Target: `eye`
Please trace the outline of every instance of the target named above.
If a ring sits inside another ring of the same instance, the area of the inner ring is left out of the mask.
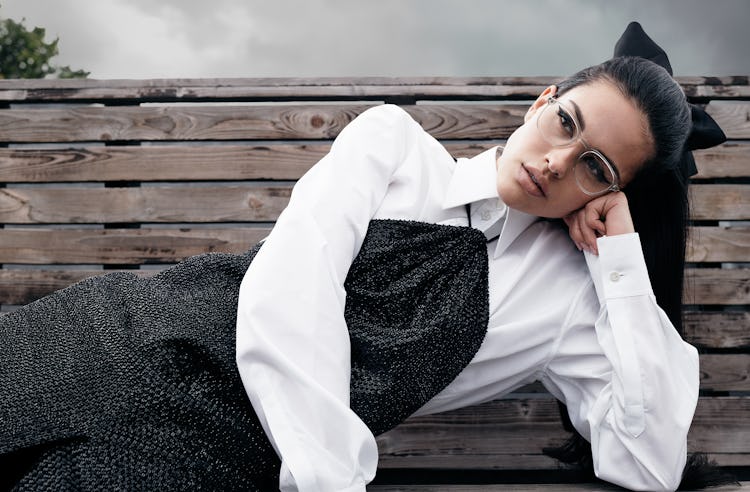
[[[575,136],[575,132],[576,128],[575,123],[571,116],[560,106],[558,104],[557,116],[558,114],[560,126],[563,130],[568,136],[572,138]]]
[[[580,159],[587,173],[597,181],[603,184],[611,185],[612,181],[611,174],[606,166],[595,156],[591,154],[583,154]]]

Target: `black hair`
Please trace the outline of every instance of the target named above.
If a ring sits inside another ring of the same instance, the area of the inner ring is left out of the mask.
[[[687,190],[688,183],[680,167],[685,156],[685,145],[691,129],[690,109],[684,93],[679,85],[664,68],[651,61],[638,57],[618,57],[582,70],[558,84],[558,95],[575,87],[600,81],[610,82],[643,113],[648,123],[648,134],[652,142],[652,153],[631,181],[624,188],[635,229],[639,234],[646,264],[656,300],[677,330],[682,336],[682,301],[689,206]],[[564,427],[574,435],[561,446],[543,449],[544,453],[565,463],[576,465],[593,475],[593,463],[590,444],[572,426],[565,407],[561,404],[560,409]],[[692,489],[735,482],[734,478],[723,473],[701,454],[694,454],[688,457],[680,488]]]

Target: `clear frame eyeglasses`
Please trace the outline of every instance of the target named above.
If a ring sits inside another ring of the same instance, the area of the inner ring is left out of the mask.
[[[598,151],[590,147],[581,135],[580,125],[573,112],[555,97],[551,96],[542,110],[537,120],[537,127],[541,135],[547,142],[556,147],[564,147],[573,145],[579,141],[583,143],[586,150],[580,155],[574,165],[574,172],[576,181],[580,189],[589,196],[597,196],[608,192],[620,190],[618,177],[613,167],[605,157]]]

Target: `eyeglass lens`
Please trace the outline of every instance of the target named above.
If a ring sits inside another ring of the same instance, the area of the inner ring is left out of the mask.
[[[579,137],[580,133],[575,120],[566,108],[553,98],[545,107],[540,115],[538,126],[543,137],[551,144],[555,146],[565,146],[574,143]],[[575,166],[575,176],[579,186],[588,193],[599,193],[608,189],[615,181],[615,177],[607,164],[599,154],[592,150],[587,150],[580,155]]]

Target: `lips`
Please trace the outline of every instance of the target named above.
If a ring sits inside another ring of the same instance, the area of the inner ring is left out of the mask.
[[[518,173],[518,181],[522,188],[530,195],[538,197],[546,197],[546,193],[544,188],[544,184],[539,179],[532,169],[526,167],[525,165],[521,164]]]

